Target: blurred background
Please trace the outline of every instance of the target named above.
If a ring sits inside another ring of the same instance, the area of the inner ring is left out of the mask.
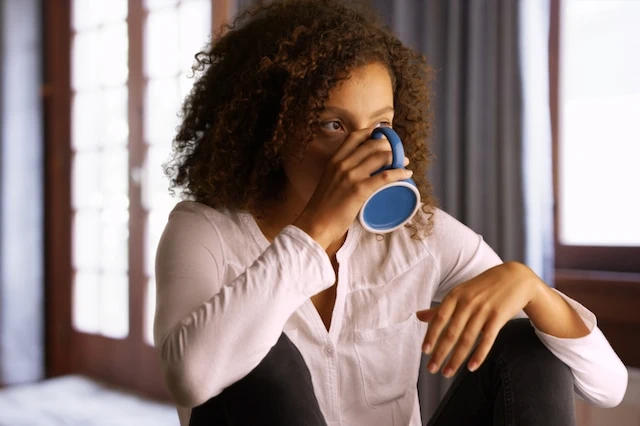
[[[165,389],[153,347],[152,328],[155,303],[154,258],[157,242],[176,199],[170,196],[161,165],[167,159],[179,120],[178,111],[193,82],[191,70],[194,55],[211,40],[212,33],[246,7],[260,1],[222,0],[0,0],[0,425],[177,425],[178,419]],[[429,175],[443,208],[481,234],[504,259],[524,261],[549,283],[587,306],[598,315],[600,327],[630,370],[629,390],[620,408],[603,410],[577,403],[579,426],[640,425],[640,179],[640,0],[372,0],[368,1],[404,42],[424,53],[436,76],[433,85],[434,130],[431,141],[436,158]],[[418,385],[425,422],[448,383],[423,375]]]

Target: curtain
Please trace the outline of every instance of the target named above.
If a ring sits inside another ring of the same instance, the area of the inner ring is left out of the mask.
[[[42,106],[40,94],[41,76],[40,3],[36,0],[0,0],[0,98],[0,350],[0,383],[5,385],[40,380],[44,373],[44,306],[43,215],[44,209],[43,180]]]
[[[504,260],[515,260],[529,264],[547,283],[552,284],[553,250],[551,160],[551,146],[548,104],[548,0],[370,0],[371,4],[403,42],[425,54],[428,62],[435,72],[433,90],[434,123],[431,144],[436,159],[428,175],[442,208],[479,233]],[[426,424],[451,381],[426,373],[424,356],[418,385],[423,419]]]

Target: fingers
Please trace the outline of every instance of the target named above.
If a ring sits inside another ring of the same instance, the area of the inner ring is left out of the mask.
[[[367,157],[358,165],[354,169],[365,178],[369,177],[375,172],[381,168],[385,166],[391,165],[393,159],[391,151],[380,150],[371,154]]]
[[[475,312],[470,310],[465,310],[459,303],[453,313],[449,315],[452,304],[443,303],[440,307],[417,312],[418,320],[431,322],[423,344],[423,352],[428,353],[432,352],[427,368],[432,373],[436,373],[455,345],[453,352],[446,365],[443,369],[443,376],[452,378],[472,350],[476,342],[479,342],[468,362],[467,367],[472,372],[478,369],[485,360],[504,322],[496,315],[492,314],[488,316],[481,311],[477,311],[472,315],[465,315],[462,311]],[[440,311],[444,307],[444,311]]]
[[[357,146],[343,161],[348,168],[359,166],[364,161],[366,161],[369,157],[378,153],[383,154],[384,161],[383,165],[392,163],[392,151],[391,146],[386,139],[369,139]]]
[[[429,322],[429,326],[423,343],[423,351],[427,354],[431,354],[441,332],[444,329],[455,309],[455,301],[451,300],[445,300],[441,305],[433,309],[432,318]]]
[[[420,311],[416,312],[416,314],[419,320],[423,322],[430,322],[434,317],[437,310],[438,309],[427,309]]]
[[[369,139],[374,128],[373,126],[369,128],[366,128],[351,132],[333,155],[332,160],[336,164],[341,162],[347,158],[358,146]]]
[[[500,330],[504,324],[496,317],[492,317],[485,325],[482,330],[482,335],[476,349],[467,366],[470,371],[474,371],[483,363],[495,341],[496,338]]]
[[[390,170],[385,170],[363,181],[362,186],[364,198],[363,200],[367,198],[377,190],[387,184],[411,177],[413,173],[411,170],[403,169],[388,169]]]
[[[481,332],[486,320],[485,316],[481,314],[476,314],[470,318],[460,336],[449,360],[443,370],[444,377],[450,377],[456,374],[460,366],[469,355]]]
[[[456,307],[448,323],[441,331],[438,336],[434,336],[436,343],[429,342],[433,350],[429,361],[427,367],[430,372],[434,373],[439,370],[441,366],[453,348],[464,335],[465,343],[470,340],[472,345],[475,340],[466,334],[466,328],[471,312],[466,305],[457,302]],[[452,368],[445,368],[442,373],[446,377],[451,377],[453,373]]]

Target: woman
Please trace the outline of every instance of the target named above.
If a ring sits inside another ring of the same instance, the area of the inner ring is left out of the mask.
[[[600,406],[618,405],[626,389],[626,370],[597,327],[594,315],[576,302],[546,286],[533,272],[520,263],[503,263],[481,237],[436,207],[425,175],[429,153],[425,142],[429,131],[428,72],[423,57],[404,46],[368,12],[336,1],[299,0],[270,3],[240,16],[231,29],[197,57],[202,72],[184,106],[184,119],[174,144],[174,159],[166,169],[174,185],[190,200],[178,204],[170,216],[157,253],[157,306],[155,333],[167,383],[178,405],[182,425],[421,425],[416,385],[422,351],[430,356],[428,371],[457,378],[429,424],[566,425],[573,424],[573,392]],[[376,126],[392,126],[400,136],[424,204],[409,225],[384,236],[367,233],[355,219],[366,198],[386,183],[407,178],[411,173],[396,169],[370,176],[391,160],[389,142],[368,138]],[[442,302],[437,308],[429,309],[433,301]]]

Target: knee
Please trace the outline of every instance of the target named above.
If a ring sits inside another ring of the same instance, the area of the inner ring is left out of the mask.
[[[311,379],[309,370],[301,354],[297,348],[283,332],[275,346],[272,347],[260,364],[251,371],[243,380],[254,386],[262,386],[266,388],[283,390],[292,382],[291,377],[296,377],[300,379]]]
[[[554,377],[560,382],[570,380],[572,384],[572,376],[569,367],[554,355],[541,341],[536,334],[533,327],[528,319],[516,319],[508,322],[501,330],[494,344],[495,355],[499,358],[501,362],[512,366],[519,366],[524,368],[548,379]]]

